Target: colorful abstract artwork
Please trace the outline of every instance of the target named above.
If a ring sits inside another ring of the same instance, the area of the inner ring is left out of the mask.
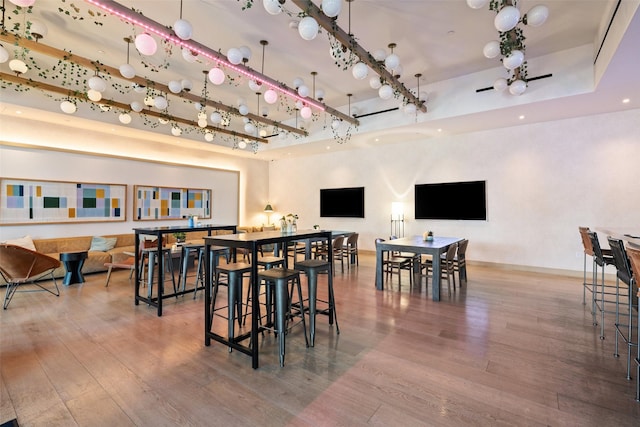
[[[111,184],[47,181],[36,181],[21,179],[0,178],[0,225],[50,223],[126,221],[126,184]]]
[[[211,197],[212,191],[208,189],[175,188],[144,186],[134,186],[134,220],[153,220],[182,219],[191,216],[196,216],[200,219],[211,219]]]

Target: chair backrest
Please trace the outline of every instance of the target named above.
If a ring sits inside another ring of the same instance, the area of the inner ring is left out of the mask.
[[[342,256],[342,250],[344,243],[344,236],[338,236],[333,240],[332,247],[333,252],[334,256]]]
[[[457,250],[457,256],[459,260],[461,260],[465,259],[467,246],[469,241],[466,238],[458,243]]]
[[[44,254],[27,249],[23,247],[9,244],[0,244],[0,273],[8,283],[14,283],[27,281],[40,275],[54,270],[61,265],[60,261]]]
[[[593,251],[593,255],[600,266],[604,266],[604,258],[599,241],[598,237],[596,233],[591,231],[587,231],[587,233],[591,243]]]
[[[348,247],[352,249],[357,248],[358,239],[359,235],[358,233],[353,233],[347,238],[347,242],[346,243]]]
[[[636,284],[636,289],[640,278],[640,249],[636,249],[628,246],[627,245],[626,250],[632,271],[633,278]]]
[[[629,286],[631,283],[631,279],[632,275],[630,263],[624,248],[624,244],[622,240],[613,238],[610,235],[608,238],[608,242],[611,248],[612,253],[615,266],[617,270],[617,277]]]
[[[579,232],[581,236],[582,241],[585,254],[593,257],[594,255],[593,247],[589,236],[588,233],[591,230],[587,227],[579,227]]]
[[[447,264],[452,263],[453,263],[457,249],[457,245],[453,244],[448,247],[445,257]]]

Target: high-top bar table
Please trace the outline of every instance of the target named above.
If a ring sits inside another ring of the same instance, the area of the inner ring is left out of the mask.
[[[212,231],[217,230],[227,230],[235,234],[237,230],[237,225],[226,225],[205,224],[192,227],[186,226],[171,226],[147,228],[134,228],[135,236],[135,275],[136,279],[134,304],[139,305],[140,300],[150,305],[157,307],[157,315],[162,317],[163,306],[162,299],[196,291],[193,289],[167,294],[164,293],[164,256],[157,256],[158,277],[157,280],[157,297],[147,297],[140,295],[140,280],[138,280],[140,276],[140,235],[155,236],[157,239],[157,253],[161,255],[163,244],[163,236],[178,232],[188,232],[207,231],[210,237]]]
[[[222,246],[234,249],[243,248],[250,250],[252,260],[258,260],[258,248],[262,245],[273,244],[281,247],[286,268],[288,243],[295,241],[305,241],[308,247],[310,240],[327,239],[329,254],[332,249],[332,232],[324,230],[301,230],[289,233],[277,230],[278,231],[269,231],[228,235],[217,235],[204,238],[206,247],[205,252],[207,260],[212,246]],[[231,340],[212,331],[213,312],[211,291],[212,275],[210,264],[206,262],[205,278],[205,346],[210,346],[211,339],[215,340],[252,357],[252,367],[256,370],[259,366],[258,350],[259,302],[257,297],[252,298],[251,317],[251,331],[235,337]],[[251,268],[251,291],[254,296],[259,295],[259,283],[257,279],[258,262],[253,262]],[[332,270],[328,275],[328,280],[333,280]],[[249,345],[241,344],[249,338]],[[333,263],[329,258],[332,269]]]
[[[433,241],[424,241],[423,236],[412,236],[403,238],[388,240],[376,244],[376,288],[381,291],[384,287],[383,268],[382,264],[383,260],[383,251],[390,251],[407,252],[419,254],[428,254],[433,256],[432,301],[440,301],[440,278],[441,274],[440,259],[441,254],[445,253],[450,245],[455,244],[463,240],[462,238],[452,237],[434,237]],[[414,265],[414,274],[419,273],[420,266]]]

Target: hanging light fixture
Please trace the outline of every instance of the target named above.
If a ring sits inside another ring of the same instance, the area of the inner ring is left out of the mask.
[[[316,19],[310,16],[306,16],[300,20],[298,26],[298,30],[299,34],[303,39],[308,41],[313,39],[317,36],[319,29],[319,25]]]
[[[193,29],[191,24],[186,20],[182,19],[182,12],[183,4],[182,0],[180,2],[180,16],[178,20],[174,24],[173,29],[177,36],[183,40],[188,40],[192,37]]]
[[[385,66],[390,73],[393,74],[393,70],[399,66],[400,64],[400,60],[398,56],[392,51],[397,47],[397,43],[391,43],[387,46],[390,48],[391,52],[384,60],[384,62]]]
[[[200,112],[198,114],[198,126],[202,128],[206,128],[208,124],[207,121],[206,107],[207,103],[207,89],[208,71],[203,69],[204,79],[204,83],[202,95],[203,99],[202,100]]]
[[[48,28],[43,22],[36,20],[30,19],[29,32],[32,38],[37,42],[48,34]]]
[[[130,45],[133,40],[129,37],[125,37],[124,40],[127,44],[127,59],[126,63],[121,65],[119,68],[120,74],[124,77],[128,79],[133,78],[136,74],[135,69],[131,66],[129,62],[130,56]]]
[[[151,56],[155,54],[157,50],[157,43],[153,37],[146,33],[141,33],[136,36],[134,43],[138,51],[143,55],[147,56]]]
[[[73,114],[76,112],[77,108],[76,104],[68,99],[61,102],[60,107],[63,112],[67,114]]]

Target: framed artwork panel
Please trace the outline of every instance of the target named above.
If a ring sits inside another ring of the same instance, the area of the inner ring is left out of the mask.
[[[127,184],[88,183],[76,182],[35,180],[8,178],[0,178],[0,225],[89,222],[113,222],[126,220],[126,202]]]
[[[200,219],[210,219],[212,210],[212,190],[208,189],[180,188],[134,185],[134,220],[155,220],[182,219],[189,216],[196,216]]]

